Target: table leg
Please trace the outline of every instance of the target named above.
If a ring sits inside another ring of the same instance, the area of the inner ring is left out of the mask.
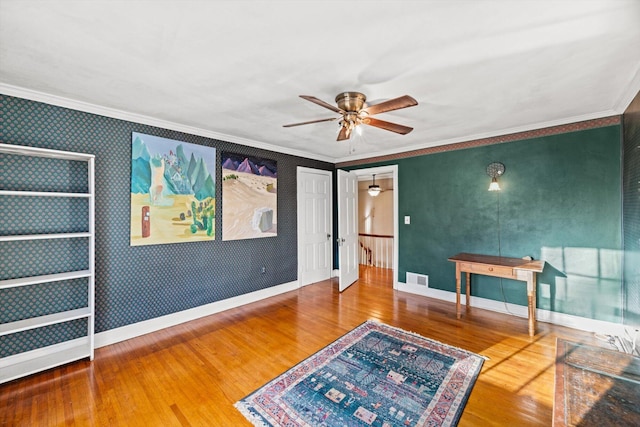
[[[461,291],[461,275],[459,263],[456,263],[456,313],[457,319],[461,319],[460,295]]]
[[[471,278],[471,274],[472,273],[468,272],[466,274],[466,303],[467,307],[469,306],[470,302],[470,298]]]
[[[527,281],[528,305],[528,321],[529,335],[534,337],[536,326],[536,277],[535,273],[531,273]]]

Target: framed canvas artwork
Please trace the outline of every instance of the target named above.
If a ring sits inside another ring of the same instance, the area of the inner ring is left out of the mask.
[[[215,178],[216,152],[214,148],[133,132],[132,136],[130,245],[134,246],[215,240],[216,189]]]
[[[277,236],[277,161],[233,153],[223,153],[221,157],[222,165],[222,235],[224,241],[243,239]]]

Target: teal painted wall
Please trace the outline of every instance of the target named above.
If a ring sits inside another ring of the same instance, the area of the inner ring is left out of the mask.
[[[428,274],[430,287],[455,292],[455,265],[446,259],[460,252],[517,257],[529,256],[546,261],[545,271],[538,277],[538,308],[595,319],[621,322],[622,277],[621,126],[600,128],[403,159],[383,164],[398,164],[399,217],[399,282],[406,282],[406,272]],[[475,276],[472,294],[481,297],[526,306],[526,293],[522,282]],[[486,166],[495,160],[506,165],[506,173],[500,179],[501,193],[488,192],[490,177],[486,175]],[[411,215],[411,225],[405,225],[402,218]]]

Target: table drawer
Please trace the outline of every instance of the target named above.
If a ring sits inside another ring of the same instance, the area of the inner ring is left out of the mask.
[[[490,265],[484,264],[472,263],[460,262],[460,267],[461,271],[465,272],[469,272],[475,274],[479,274],[500,277],[511,278],[515,278],[515,274],[512,267]]]

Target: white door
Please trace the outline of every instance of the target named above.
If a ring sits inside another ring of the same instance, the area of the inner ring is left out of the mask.
[[[342,292],[359,278],[358,245],[358,225],[357,221],[358,191],[358,183],[356,173],[338,170],[338,216],[339,220],[338,229],[339,271],[339,290]]]
[[[333,264],[332,255],[332,172],[298,167],[297,174],[298,239],[298,275],[299,287],[331,278]]]

